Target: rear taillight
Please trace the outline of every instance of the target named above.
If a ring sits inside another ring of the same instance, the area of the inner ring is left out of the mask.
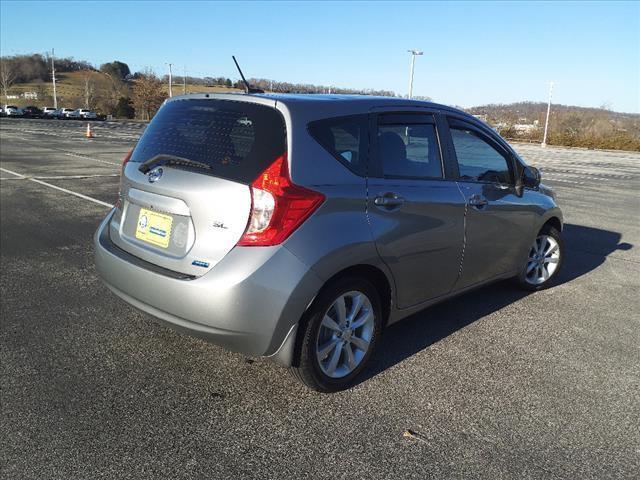
[[[133,152],[132,148],[126,155],[123,160],[121,170],[121,182],[120,182],[122,185],[122,176],[124,175],[124,171],[127,163],[130,161]],[[115,202],[114,207],[118,208],[120,205],[120,201],[122,194],[122,189],[121,191],[122,186],[120,184],[120,189],[116,203]]]
[[[321,193],[293,184],[290,179],[286,155],[281,155],[267,169],[263,171],[251,185],[252,206],[248,225],[245,232],[237,244],[241,246],[268,246],[280,244],[285,240],[321,205],[325,198]]]
[[[123,160],[121,170],[121,174],[124,174],[124,172],[126,165],[130,160],[133,152],[133,149],[131,149],[126,155]]]

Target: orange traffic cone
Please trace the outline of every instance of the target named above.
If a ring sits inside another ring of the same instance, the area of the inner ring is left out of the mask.
[[[91,129],[91,127],[90,123],[87,123],[87,127],[85,136],[87,137],[85,138],[94,138],[94,135]]]

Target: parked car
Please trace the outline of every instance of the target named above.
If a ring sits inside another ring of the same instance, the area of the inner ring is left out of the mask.
[[[58,110],[54,107],[44,107],[43,110],[43,118],[53,118],[55,115],[57,111]]]
[[[94,243],[97,271],[108,287],[122,299],[174,327],[248,355],[268,357],[284,365],[310,388],[330,392],[352,386],[374,352],[385,327],[433,304],[497,280],[513,278],[526,290],[538,290],[553,285],[564,259],[561,211],[550,188],[541,184],[538,170],[527,165],[502,137],[469,114],[442,105],[412,100],[361,96],[193,94],[167,100],[123,163],[119,200],[97,230]]]
[[[6,105],[4,108],[4,112],[6,116],[19,117],[23,116],[23,111],[19,107],[11,105]]]
[[[69,108],[59,108],[56,112],[55,117],[59,119],[68,119],[72,118],[73,112],[76,110]]]
[[[70,116],[69,118],[78,119],[87,119],[92,120],[97,119],[97,114],[94,112],[88,109],[76,109]]]
[[[29,118],[42,118],[43,114],[43,111],[39,108],[35,106],[28,106],[23,109],[23,116]]]

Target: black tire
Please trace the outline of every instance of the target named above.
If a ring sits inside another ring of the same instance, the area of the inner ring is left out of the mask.
[[[289,369],[295,378],[314,390],[326,393],[334,392],[346,389],[352,386],[358,376],[366,367],[375,351],[380,338],[382,326],[382,311],[380,303],[379,294],[373,284],[363,278],[353,277],[345,277],[324,288],[302,318],[299,329],[293,364]],[[317,339],[319,334],[320,326],[325,315],[339,297],[350,291],[357,291],[366,295],[370,301],[374,317],[373,331],[368,349],[355,369],[346,376],[339,378],[333,378],[325,374],[320,367],[317,357]]]
[[[537,291],[545,289],[555,285],[563,264],[566,252],[562,235],[558,230],[551,226],[545,225],[536,236],[537,239],[540,235],[546,235],[553,238],[558,243],[559,258],[555,269],[548,279],[538,284],[534,284],[527,280],[527,272],[528,260],[525,261],[520,273],[516,278],[518,285],[522,288],[529,291]]]

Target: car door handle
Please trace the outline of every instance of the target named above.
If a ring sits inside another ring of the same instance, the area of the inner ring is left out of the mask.
[[[481,208],[487,205],[489,201],[485,198],[479,195],[475,195],[469,198],[469,205],[470,205],[476,208]]]
[[[376,206],[389,207],[400,206],[404,204],[405,200],[404,198],[395,194],[384,194],[383,196],[379,196],[374,199],[374,203]]]

